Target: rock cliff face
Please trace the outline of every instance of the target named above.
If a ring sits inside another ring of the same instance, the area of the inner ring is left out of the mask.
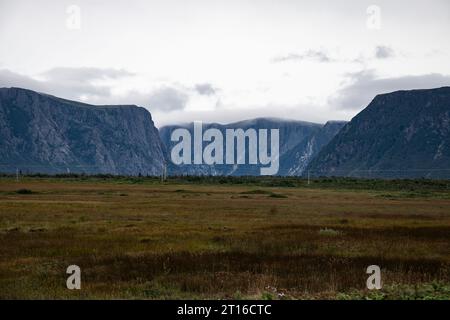
[[[170,141],[171,132],[178,127],[187,128],[193,136],[193,125],[167,126],[158,131],[155,127],[150,114],[146,109],[135,106],[95,106],[67,100],[21,88],[0,88],[0,172],[14,172],[18,169],[25,173],[102,173],[132,175],[160,175],[164,170],[165,163],[169,164],[169,174],[198,175],[259,175],[261,165],[184,165],[176,166],[170,163],[170,150],[176,143]],[[450,178],[450,86],[436,89],[401,91],[376,96],[372,102],[350,122],[329,121],[324,125],[299,121],[262,118],[227,124],[203,124],[203,129],[218,128],[225,135],[225,129],[279,129],[279,175],[305,175],[308,170],[312,176],[348,176],[382,178]]]
[[[281,172],[285,175],[292,176],[300,176],[305,174],[305,170],[310,162],[320,151],[323,147],[327,145],[330,141],[342,128],[347,122],[345,121],[329,121],[313,134],[305,139],[304,139],[297,145],[284,155],[283,167]]]
[[[67,100],[19,88],[0,88],[0,172],[15,172],[16,168],[24,172],[55,173],[73,172],[122,174],[129,175],[160,175],[164,166],[163,148],[157,130],[154,125],[150,114],[146,109],[131,105],[115,106],[95,106]]]
[[[435,89],[400,91],[376,96],[366,109],[362,111],[349,122],[319,154],[309,165],[308,169],[316,175],[328,175],[391,178],[413,178],[418,177],[441,178],[450,178],[450,86]]]
[[[279,129],[279,144],[280,166],[278,175],[301,175],[309,162],[316,154],[339,130],[346,122],[336,122],[330,121],[325,125],[307,122],[269,118],[258,118],[227,124],[214,124],[216,123],[203,124],[203,130],[205,131],[210,128],[215,128],[220,130],[225,137],[225,129],[241,129],[246,130],[252,128],[256,130],[263,129]],[[210,175],[260,175],[260,165],[238,165],[179,165],[169,164],[169,174]],[[176,143],[170,140],[171,133],[178,128],[187,128],[193,137],[193,123],[175,126],[165,126],[160,129],[160,136],[168,151],[168,157],[170,157],[170,151]]]

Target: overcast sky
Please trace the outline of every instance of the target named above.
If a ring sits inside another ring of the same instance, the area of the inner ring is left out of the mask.
[[[19,86],[94,104],[137,104],[150,110],[157,125],[195,120],[225,122],[261,116],[279,117],[318,122],[330,120],[349,120],[370,102],[376,94],[402,89],[429,88],[450,85],[450,0],[408,1],[363,1],[237,0],[174,0],[64,1],[0,0],[0,87]]]

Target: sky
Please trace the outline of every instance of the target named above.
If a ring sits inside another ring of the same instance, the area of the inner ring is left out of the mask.
[[[92,104],[134,104],[148,108],[157,126],[192,121],[216,122],[223,123],[258,117],[276,117],[323,123],[329,120],[349,120],[370,103],[375,95],[398,90],[450,86],[450,0],[386,1],[343,0],[339,1],[265,0],[119,0],[115,1],[95,0],[62,1],[0,0],[0,87],[22,87]]]

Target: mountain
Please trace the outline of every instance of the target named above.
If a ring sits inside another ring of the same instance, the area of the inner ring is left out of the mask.
[[[303,140],[283,155],[282,166],[280,172],[282,175],[291,176],[299,176],[303,174],[308,164],[319,152],[323,147],[327,145],[330,141],[342,128],[347,122],[345,121],[329,121],[310,136]]]
[[[207,123],[203,123],[203,132],[211,128],[218,129],[225,136],[225,129],[243,129],[244,131],[252,128],[256,130],[263,129],[279,129],[279,156],[280,167],[278,175],[300,175],[307,164],[311,159],[337,132],[346,122],[329,122],[325,125],[301,121],[286,120],[273,118],[258,118],[227,124]],[[171,142],[171,133],[178,128],[185,128],[193,135],[193,123],[188,124],[167,126],[160,128],[160,137],[166,147],[169,166],[169,174],[210,175],[260,175],[260,165],[250,165],[248,164],[236,165],[217,164],[213,165],[199,164],[181,165],[174,165],[170,160],[170,151],[178,142]],[[209,143],[204,141],[203,147]]]
[[[439,178],[450,178],[450,86],[435,89],[402,91],[385,94],[377,95],[369,105],[349,122],[310,163],[307,168],[314,176],[323,175],[391,178],[414,178],[418,177]]]
[[[165,163],[162,144],[149,112],[143,108],[131,105],[109,106],[96,106],[67,100],[21,88],[0,88],[0,172],[15,172],[16,168],[24,172],[56,173],[69,172],[102,173],[133,175],[143,174],[160,175]]]

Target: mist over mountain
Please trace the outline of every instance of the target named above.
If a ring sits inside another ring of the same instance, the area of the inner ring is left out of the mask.
[[[63,99],[29,90],[17,88],[0,88],[0,172],[14,172],[18,169],[23,172],[56,173],[77,172],[134,175],[142,174],[159,175],[164,167],[164,159],[163,148],[150,114],[146,109],[131,105],[105,106],[96,106]]]
[[[391,178],[399,177],[410,178],[417,177],[440,178],[450,178],[450,86],[434,89],[401,91],[377,95],[367,107],[352,119],[312,161],[306,169],[315,175],[324,175]]]

